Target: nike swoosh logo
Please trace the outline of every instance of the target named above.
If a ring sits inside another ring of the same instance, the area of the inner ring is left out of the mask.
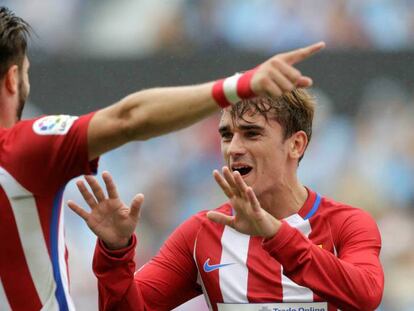
[[[209,264],[210,258],[208,258],[205,262],[203,266],[204,271],[208,273],[221,268],[227,266],[234,264],[235,263],[218,264],[211,265]]]

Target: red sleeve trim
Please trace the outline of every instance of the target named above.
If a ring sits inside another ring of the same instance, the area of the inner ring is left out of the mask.
[[[81,126],[83,130],[82,137],[84,146],[83,151],[84,152],[83,157],[87,160],[84,162],[88,164],[84,167],[84,174],[88,175],[91,174],[96,174],[98,169],[98,167],[99,157],[88,162],[89,156],[88,134],[88,132],[89,124],[91,119],[95,115],[96,111],[85,115],[81,116],[77,122],[80,122],[80,128]]]
[[[117,250],[111,250],[107,248],[104,242],[100,239],[97,240],[97,251],[98,251],[107,259],[109,259],[113,261],[117,261],[124,262],[125,260],[129,260],[130,258],[134,256],[135,249],[137,245],[137,239],[135,234],[133,234],[131,238],[130,243],[127,247]]]
[[[256,96],[256,95],[253,91],[250,85],[252,77],[257,70],[259,68],[254,68],[256,69],[249,70],[242,74],[238,81],[237,86],[237,93],[240,98],[250,98]]]
[[[263,248],[270,253],[274,253],[285,247],[290,241],[294,236],[296,232],[296,229],[289,226],[289,224],[282,220],[282,224],[275,236],[269,239],[264,239],[262,245],[263,243]]]

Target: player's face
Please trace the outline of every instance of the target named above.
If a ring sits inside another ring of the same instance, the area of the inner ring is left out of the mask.
[[[23,61],[23,63],[21,72],[19,75],[18,96],[17,115],[17,119],[20,120],[26,100],[27,100],[30,91],[29,74],[29,70],[30,64],[28,59],[26,55]]]
[[[252,115],[247,112],[243,119],[247,120],[237,119],[234,123],[229,111],[225,110],[220,121],[219,130],[221,137],[221,147],[225,162],[232,171],[238,170],[247,184],[252,187],[257,196],[275,191],[279,187],[283,186],[284,178],[286,171],[288,156],[288,143],[289,139],[284,140],[282,127],[277,121],[269,119],[267,120],[259,113]]]

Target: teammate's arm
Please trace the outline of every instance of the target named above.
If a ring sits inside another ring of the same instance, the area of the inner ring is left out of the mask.
[[[99,111],[94,115],[89,125],[88,133],[89,159],[94,159],[103,153],[133,140],[143,140],[185,127],[197,121],[219,109],[218,103],[222,105],[222,100],[212,96],[213,89],[218,83],[211,82],[199,85],[179,87],[156,88],[140,91],[127,96],[113,105]],[[289,92],[295,87],[309,87],[313,81],[308,77],[302,75],[293,65],[309,57],[323,48],[325,43],[321,42],[303,48],[275,55],[248,73],[248,82],[241,93],[235,90],[236,86],[231,86],[231,81],[227,84],[226,88],[240,97],[245,98],[257,95],[278,97],[285,92]]]

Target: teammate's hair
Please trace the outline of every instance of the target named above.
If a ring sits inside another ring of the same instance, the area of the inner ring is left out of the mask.
[[[28,37],[30,36],[31,28],[29,24],[21,18],[15,15],[12,11],[5,7],[0,7],[0,80],[3,79],[5,74],[12,65],[17,65],[21,71],[24,58],[26,54]]]
[[[299,88],[287,93],[276,99],[269,97],[257,97],[244,100],[234,105],[230,109],[231,116],[234,121],[241,119],[248,123],[244,116],[250,115],[261,114],[268,121],[269,118],[276,120],[281,126],[284,132],[284,139],[288,138],[295,133],[299,131],[303,131],[306,133],[309,143],[312,136],[312,123],[314,114],[315,104],[314,98],[304,89]],[[302,155],[299,160],[299,161],[304,157]]]

